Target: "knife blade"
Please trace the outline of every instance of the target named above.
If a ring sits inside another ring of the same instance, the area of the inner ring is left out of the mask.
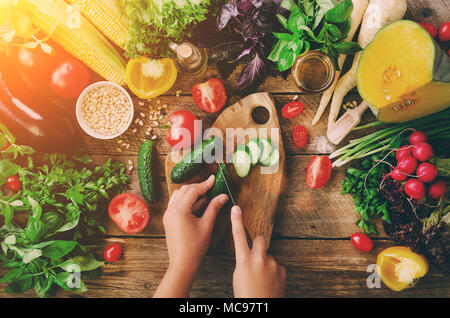
[[[228,193],[232,201],[234,207],[236,204],[236,203],[232,194],[226,178],[224,174],[222,169],[221,168],[221,164],[218,163],[219,167],[219,171],[221,172],[222,177],[224,180],[224,182],[228,191]]]

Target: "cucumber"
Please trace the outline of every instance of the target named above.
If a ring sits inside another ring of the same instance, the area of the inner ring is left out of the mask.
[[[249,173],[251,166],[252,166],[251,161],[251,157],[249,148],[245,145],[239,145],[233,155],[233,164],[237,174],[240,177],[246,177]]]
[[[219,166],[219,169],[216,175],[215,182],[213,188],[209,191],[208,192],[208,198],[211,199],[221,194],[229,194],[228,189],[226,184],[230,185],[231,187],[231,179],[227,167],[226,169],[226,164],[222,162]],[[224,180],[224,176],[225,178],[227,180]]]
[[[153,158],[152,154],[153,150],[153,143],[150,139],[141,144],[138,155],[138,176],[141,192],[145,199],[150,202],[154,202],[158,200],[159,194],[155,186],[152,170],[153,164]]]
[[[263,139],[259,139],[259,145],[261,149],[261,154],[259,160],[261,163],[267,161],[269,157],[272,152],[273,148],[271,140],[266,138],[261,138]]]
[[[249,148],[251,158],[251,162],[252,166],[256,165],[259,162],[261,154],[261,149],[259,145],[259,141],[258,138],[253,138],[247,143],[247,147]]]
[[[261,161],[261,164],[266,167],[268,167],[275,166],[279,161],[280,157],[280,153],[278,148],[274,147],[269,157],[265,161]]]
[[[194,177],[197,172],[202,168],[203,164],[203,153],[212,153],[212,150],[214,150],[216,145],[216,137],[211,137],[213,138],[203,141],[201,145],[195,148],[182,159],[173,169],[171,173],[171,179],[172,183],[179,184],[185,182]]]

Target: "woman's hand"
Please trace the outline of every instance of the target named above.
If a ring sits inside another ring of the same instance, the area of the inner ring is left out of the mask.
[[[237,206],[234,206],[231,211],[231,215],[232,229],[235,247],[236,261],[236,266],[233,277],[233,284],[234,296],[237,298],[271,298],[284,297],[285,290],[286,274],[285,269],[276,262],[273,257],[267,254],[267,247],[263,237],[259,236],[254,239],[252,249],[249,248],[246,233],[243,225],[241,209]]]
[[[166,240],[169,256],[169,268],[155,295],[157,297],[188,297],[193,280],[196,273],[209,246],[212,231],[217,214],[221,208],[228,200],[228,196],[224,194],[218,196],[211,200],[205,210],[204,214],[200,217],[195,216],[194,213],[200,211],[207,204],[206,192],[213,186],[215,178],[212,174],[206,181],[196,184],[184,185],[178,190],[174,191],[169,201],[168,207],[164,215],[163,220],[166,236]]]

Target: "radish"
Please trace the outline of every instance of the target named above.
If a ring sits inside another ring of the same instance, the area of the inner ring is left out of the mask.
[[[403,159],[407,157],[412,156],[412,146],[410,145],[405,145],[396,150],[396,157],[397,161],[401,161]]]
[[[410,156],[408,156],[399,161],[397,165],[398,170],[403,173],[407,174],[411,174],[414,172],[415,172],[417,165],[417,161],[414,157]]]
[[[434,199],[439,199],[445,194],[447,185],[446,184],[442,179],[431,184],[428,189],[428,196]]]
[[[416,172],[417,176],[420,181],[428,183],[433,181],[436,177],[438,172],[436,167],[432,164],[427,162],[424,162],[419,165]]]
[[[403,173],[400,171],[398,167],[396,167],[391,171],[390,175],[393,179],[398,181],[402,181],[406,180],[407,176]]]
[[[411,198],[413,198],[418,200],[422,199],[425,196],[426,190],[424,183],[419,180],[415,179],[410,179],[406,181],[404,188],[405,193]]]
[[[422,142],[426,142],[428,141],[428,137],[424,132],[420,131],[416,131],[412,133],[409,138],[409,142],[411,145],[415,145]]]
[[[425,142],[421,142],[415,145],[414,146],[412,152],[413,156],[418,160],[423,162],[431,159],[433,155],[433,150],[431,146],[427,143]]]

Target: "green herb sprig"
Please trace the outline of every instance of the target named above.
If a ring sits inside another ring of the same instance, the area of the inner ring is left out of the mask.
[[[338,4],[335,0],[313,0],[299,1],[297,5],[293,0],[283,0],[282,7],[289,11],[289,17],[280,14],[276,15],[280,23],[287,32],[281,33],[273,33],[278,40],[268,58],[270,60],[277,63],[279,71],[285,71],[291,68],[298,56],[306,53],[311,49],[319,50],[330,56],[339,71],[338,59],[339,54],[353,55],[362,49],[357,43],[343,41],[347,36],[351,27],[351,20],[350,16],[353,10],[353,4],[351,0],[345,0]]]

